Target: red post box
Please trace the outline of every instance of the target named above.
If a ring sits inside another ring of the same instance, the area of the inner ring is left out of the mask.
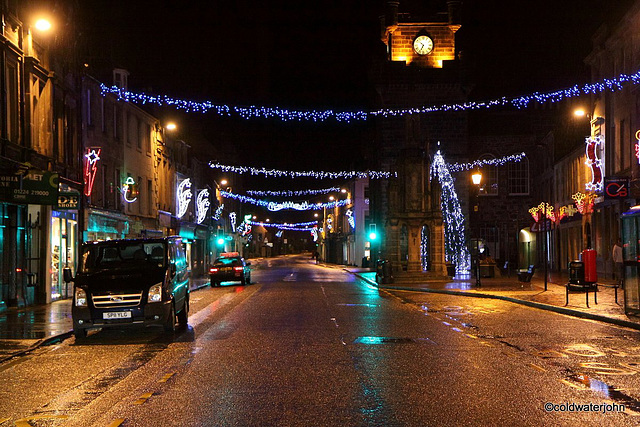
[[[584,264],[584,281],[587,283],[596,283],[597,281],[596,255],[596,251],[592,249],[585,249],[582,253],[582,261]]]

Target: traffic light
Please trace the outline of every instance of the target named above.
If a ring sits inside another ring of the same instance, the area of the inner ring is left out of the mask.
[[[216,239],[216,244],[219,246],[224,246],[225,240],[224,236],[220,235],[218,235]]]
[[[376,224],[369,224],[369,232],[368,236],[370,241],[374,241],[378,239],[376,228]]]

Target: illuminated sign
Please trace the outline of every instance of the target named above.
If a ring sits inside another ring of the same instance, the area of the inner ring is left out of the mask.
[[[129,176],[123,185],[121,190],[123,195],[124,200],[129,203],[134,203],[137,199],[137,192],[135,189],[135,182],[131,176]]]
[[[635,135],[635,137],[637,141],[635,145],[635,153],[638,160],[639,165],[640,163],[640,130],[638,130]]]
[[[197,193],[196,200],[196,220],[197,224],[201,224],[206,218],[206,215],[208,211],[210,206],[209,193],[208,189],[203,189]]]
[[[603,185],[602,162],[599,156],[604,142],[604,135],[598,135],[586,138],[586,159],[585,164],[591,168],[592,180],[585,185],[586,190],[599,192],[603,190]]]
[[[181,218],[185,215],[187,211],[192,197],[191,184],[190,179],[188,178],[183,180],[178,184],[177,191],[177,198],[178,208],[177,217]]]
[[[604,199],[624,199],[628,198],[629,194],[629,178],[606,178],[604,186]]]
[[[89,147],[84,156],[85,160],[84,169],[84,193],[87,197],[91,195],[97,171],[97,162],[100,160],[101,148],[97,147]]]

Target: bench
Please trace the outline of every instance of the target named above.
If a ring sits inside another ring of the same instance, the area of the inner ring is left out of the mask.
[[[535,265],[529,265],[529,268],[526,270],[522,270],[518,272],[518,280],[521,282],[530,282],[535,272]]]
[[[576,283],[570,282],[565,285],[566,293],[566,299],[565,306],[567,306],[569,301],[569,292],[578,293],[585,293],[586,299],[586,304],[587,308],[590,308],[588,300],[588,296],[590,291],[594,293],[594,301],[597,305],[597,301],[598,283]]]

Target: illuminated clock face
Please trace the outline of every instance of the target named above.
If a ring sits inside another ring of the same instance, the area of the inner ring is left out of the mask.
[[[431,38],[425,35],[422,35],[417,37],[414,41],[413,46],[415,52],[420,55],[426,55],[432,52],[433,48],[433,42]]]

